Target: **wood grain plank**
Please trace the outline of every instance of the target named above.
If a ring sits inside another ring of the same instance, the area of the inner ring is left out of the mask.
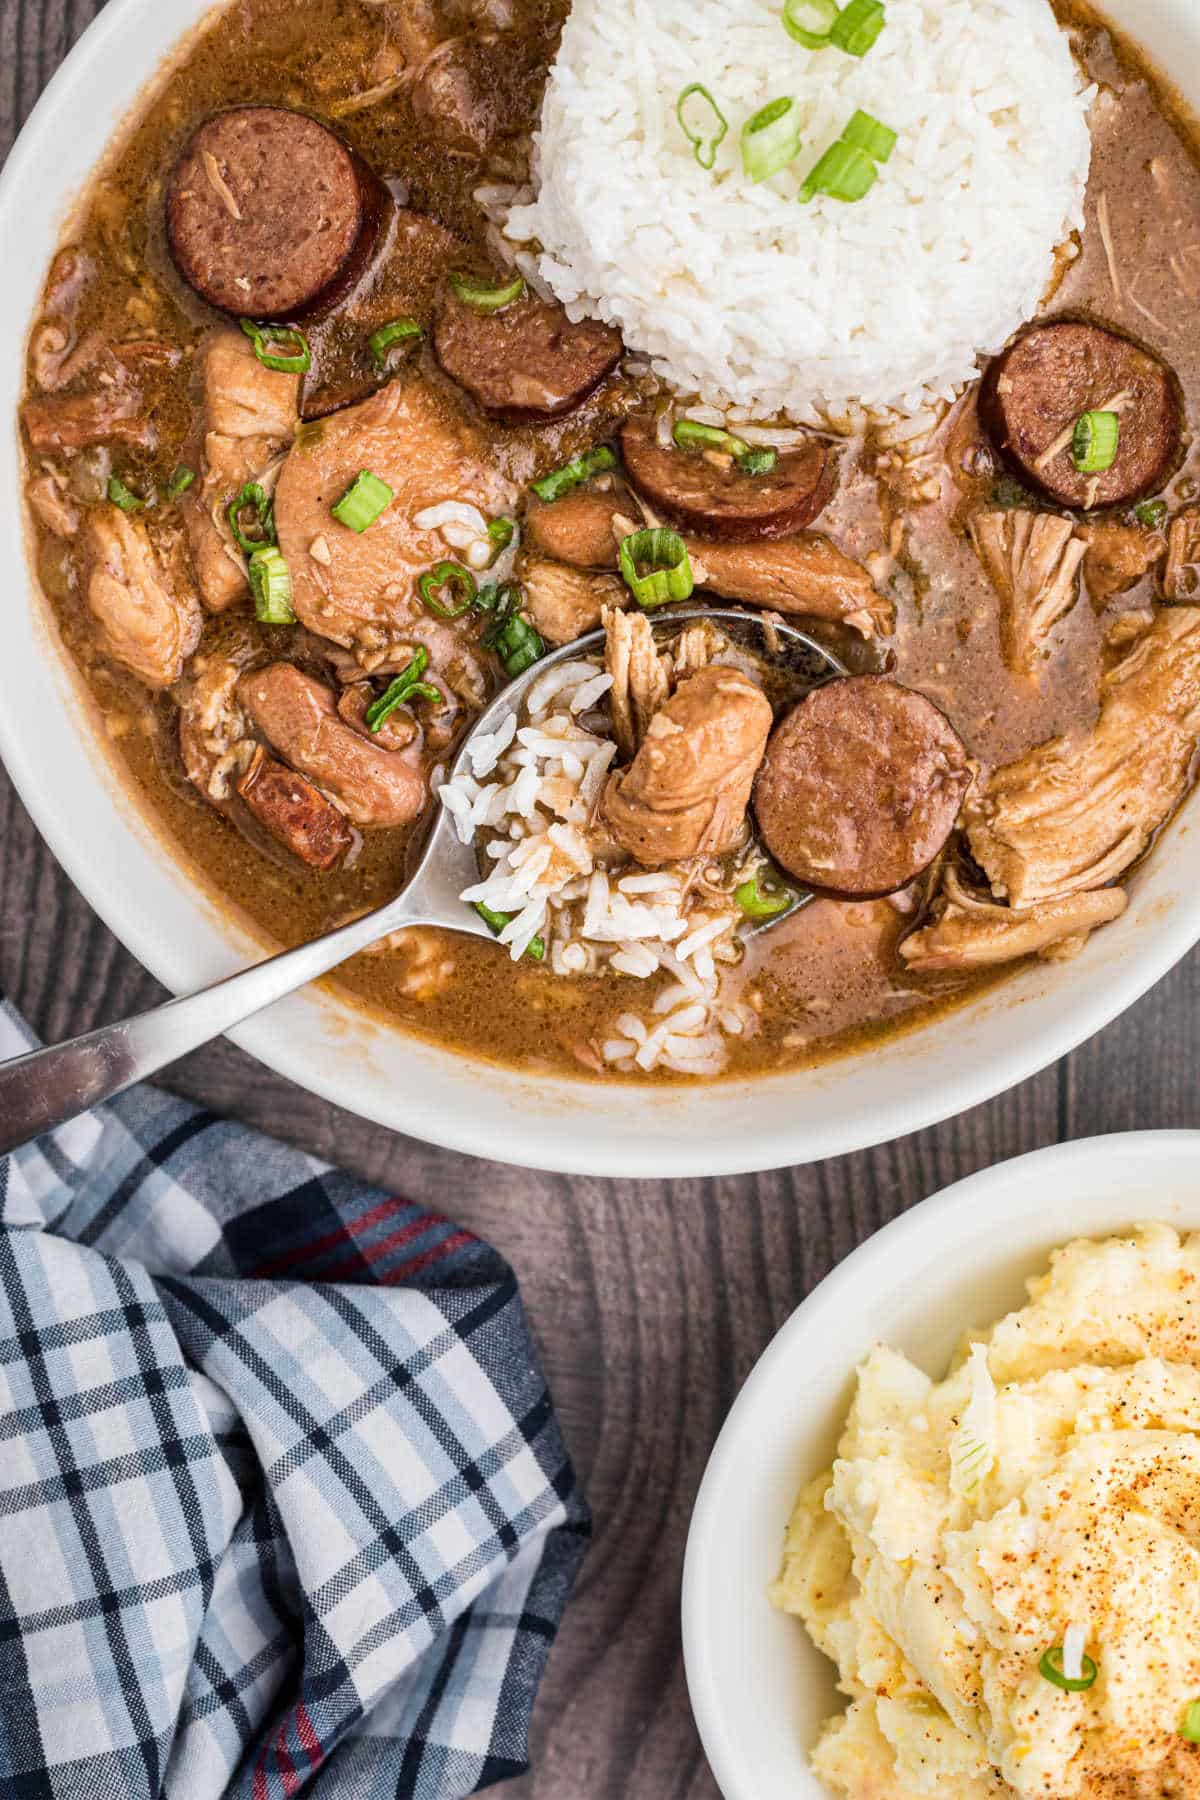
[[[730,1180],[649,1183],[569,1180],[468,1159],[388,1133],[301,1092],[222,1041],[171,1069],[169,1086],[394,1189],[439,1206],[499,1245],[517,1270],[564,1427],[596,1514],[596,1540],[551,1664],[535,1725],[534,1772],[508,1791],[527,1800],[715,1800],[686,1703],[677,1622],[683,1542],[696,1485],[729,1404],[770,1337],[805,1293],[860,1241],[933,1190],[1007,1156],[1088,1131],[1195,1123],[1200,1029],[1200,958],[1193,956],[1138,1007],[1068,1062],[958,1120],[872,1151],[821,1165]],[[101,924],[56,864],[0,771],[0,983],[44,1037],[55,1038],[154,1003],[162,991]],[[100,0],[0,0],[0,156],[57,64],[100,7]]]

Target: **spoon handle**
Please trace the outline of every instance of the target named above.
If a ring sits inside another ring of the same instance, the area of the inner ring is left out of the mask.
[[[262,961],[189,996],[172,1000],[133,1018],[105,1026],[74,1039],[0,1063],[0,1156],[63,1124],[255,1015],[262,1009],[321,976],[392,931],[425,921],[425,911],[406,913],[395,903],[317,939]]]

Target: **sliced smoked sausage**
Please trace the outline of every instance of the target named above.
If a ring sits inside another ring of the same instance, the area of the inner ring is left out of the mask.
[[[528,295],[497,312],[481,311],[451,293],[440,308],[435,331],[435,350],[443,370],[495,418],[510,424],[530,423],[563,415],[581,404],[616,366],[622,354],[622,340],[616,330],[593,319],[572,323],[560,306]]]
[[[247,106],[221,111],[196,130],[170,176],[166,202],[167,233],[172,255],[182,276],[209,304],[228,313],[263,320],[296,319],[333,302],[361,275],[376,246],[389,203],[385,188],[367,164],[331,130],[306,115],[275,106]]]
[[[797,449],[780,455],[770,474],[752,475],[741,470],[730,460],[710,461],[705,455],[659,444],[655,420],[643,415],[626,422],[621,434],[621,446],[628,478],[647,501],[675,524],[704,536],[743,541],[778,539],[802,530],[816,518],[833,494],[835,466],[826,444],[814,436]]]
[[[923,695],[880,676],[860,676],[832,682],[806,696],[774,730],[756,785],[754,805],[761,834],[775,861],[806,886],[845,896],[878,897],[904,887],[933,861],[954,828],[962,801],[973,779],[966,748],[945,715]]]
[[[990,366],[981,390],[980,411],[987,429],[1020,480],[1062,506],[1087,510],[1125,505],[1164,486],[1179,456],[1183,417],[1176,379],[1165,363],[1129,339],[1088,322],[1066,320],[1028,329]],[[1120,435],[1114,462],[1106,471],[1088,474],[1076,469],[1069,433],[1084,412],[1117,411]]]
[[[353,845],[354,835],[342,814],[307,779],[272,758],[259,746],[248,769],[237,782],[237,792],[253,815],[270,834],[302,862],[321,871],[329,871]]]

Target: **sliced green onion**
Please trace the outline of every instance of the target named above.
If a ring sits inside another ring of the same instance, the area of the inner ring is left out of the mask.
[[[1086,1653],[1082,1659],[1083,1674],[1078,1679],[1067,1678],[1062,1669],[1063,1651],[1061,1646],[1055,1646],[1044,1654],[1039,1665],[1039,1671],[1048,1682],[1065,1691],[1080,1692],[1088,1690],[1098,1678],[1098,1666]]]
[[[862,110],[857,110],[842,134],[842,141],[854,148],[864,150],[876,163],[885,163],[890,159],[898,138],[897,132]]]
[[[532,490],[539,499],[550,504],[593,476],[616,469],[617,461],[612,449],[601,447],[583,454],[544,477],[532,483]]]
[[[778,461],[778,451],[772,447],[750,447],[736,461],[742,472],[754,476],[760,476],[773,473]]]
[[[1076,423],[1072,443],[1072,456],[1076,470],[1082,474],[1096,474],[1105,472],[1112,467],[1118,451],[1120,432],[1120,417],[1116,412],[1091,411],[1082,414]]]
[[[242,331],[252,340],[256,357],[264,367],[277,372],[302,373],[309,371],[312,359],[310,347],[303,333],[294,327],[284,326],[261,327],[248,317],[239,320]]]
[[[728,133],[728,123],[708,88],[701,83],[692,83],[682,88],[676,104],[676,115],[682,132],[692,146],[696,161],[705,171],[711,171],[714,166],[718,150]],[[686,105],[695,95],[702,98],[714,123],[705,122],[707,128],[693,130],[685,116]]]
[[[468,277],[451,273],[450,284],[457,298],[462,302],[478,311],[489,314],[501,311],[521,299],[525,292],[526,284],[523,276],[517,275],[506,283],[496,286],[487,286]]]
[[[196,472],[188,466],[182,464],[177,466],[169,480],[166,491],[168,499],[173,501],[177,499],[192,486],[196,479]]]
[[[440,705],[444,703],[444,697],[440,690],[421,679],[428,665],[428,652],[422,645],[416,651],[412,659],[387,688],[366,710],[365,721],[370,732],[377,733],[390,716],[402,705],[414,699],[423,699]]]
[[[292,607],[292,587],[289,568],[280,551],[273,545],[266,545],[254,550],[249,559],[248,570],[256,617],[259,622],[272,625],[294,624],[296,616]]]
[[[1140,524],[1151,530],[1159,530],[1165,522],[1168,511],[1167,503],[1162,499],[1140,503],[1134,510],[1134,516]]]
[[[114,475],[109,478],[107,485],[107,498],[127,514],[142,510],[147,504],[146,500],[134,492],[118,477]]]
[[[421,576],[418,581],[419,596],[427,609],[437,617],[449,620],[457,619],[470,611],[477,599],[477,584],[470,570],[453,561],[444,560]],[[443,602],[440,596],[447,591],[455,597],[449,604]]]
[[[762,871],[757,871],[752,878],[735,889],[734,898],[737,905],[746,916],[759,919],[774,917],[787,910],[795,903],[797,896],[793,890],[768,879],[762,879]]]
[[[880,0],[849,0],[849,4],[841,11],[831,27],[830,42],[852,56],[863,57],[877,40],[885,25],[885,9]]]
[[[639,605],[648,611],[669,602],[687,599],[694,590],[694,579],[686,544],[678,534],[665,528],[639,530],[621,541],[619,556],[621,573]]]
[[[545,654],[545,643],[520,612],[522,596],[520,587],[515,583],[507,583],[499,589],[493,584],[481,591],[476,600],[478,609],[494,612],[493,620],[481,638],[482,647],[498,655],[507,674],[514,679],[523,673]]]
[[[481,903],[477,902],[472,904],[475,911],[495,935],[499,935],[515,915],[497,912]],[[544,939],[536,935],[530,942],[524,954],[539,963],[545,960],[546,950]]]
[[[673,433],[676,444],[682,449],[715,449],[736,458],[745,457],[750,447],[745,441],[722,429],[688,419],[680,419],[675,424]]]
[[[497,546],[497,551],[503,551],[511,544],[515,535],[516,525],[513,519],[506,517],[499,517],[489,522],[487,529],[488,538]]]
[[[246,483],[226,509],[230,527],[239,547],[245,555],[249,556],[262,547],[275,545],[277,541],[272,503],[259,483]],[[241,514],[246,508],[254,508],[260,536],[250,538],[242,531]]]
[[[1195,1700],[1187,1704],[1179,1730],[1180,1735],[1190,1742],[1195,1743],[1200,1743],[1200,1700]]]
[[[783,24],[789,35],[806,49],[818,50],[829,46],[831,29],[838,16],[839,9],[836,0],[786,0],[783,13]]]
[[[743,127],[741,138],[743,169],[752,182],[759,183],[778,173],[792,162],[800,151],[802,140],[802,114],[798,103],[790,97],[781,97],[767,104],[751,117]]]
[[[394,498],[394,490],[369,470],[361,470],[351,485],[331,509],[333,516],[343,525],[359,534],[367,530],[379,517]]]
[[[877,179],[877,165],[865,151],[838,140],[826,150],[803,184],[799,197],[802,204],[807,204],[819,194],[847,203],[858,202],[869,192]]]
[[[411,343],[423,337],[423,329],[413,318],[403,317],[389,322],[370,335],[368,342],[368,348],[378,368],[382,371],[388,367],[388,352],[397,342]]]

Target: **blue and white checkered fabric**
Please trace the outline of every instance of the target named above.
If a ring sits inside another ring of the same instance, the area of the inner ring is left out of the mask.
[[[263,1800],[305,1792],[322,1800],[452,1800],[526,1768],[529,1711],[584,1548],[589,1524],[534,1355],[512,1273],[490,1248],[441,1218],[153,1089],[143,1089],[0,1162],[0,1794],[7,1800],[213,1800],[225,1794]],[[0,1010],[0,1057],[26,1047],[14,1017]]]

